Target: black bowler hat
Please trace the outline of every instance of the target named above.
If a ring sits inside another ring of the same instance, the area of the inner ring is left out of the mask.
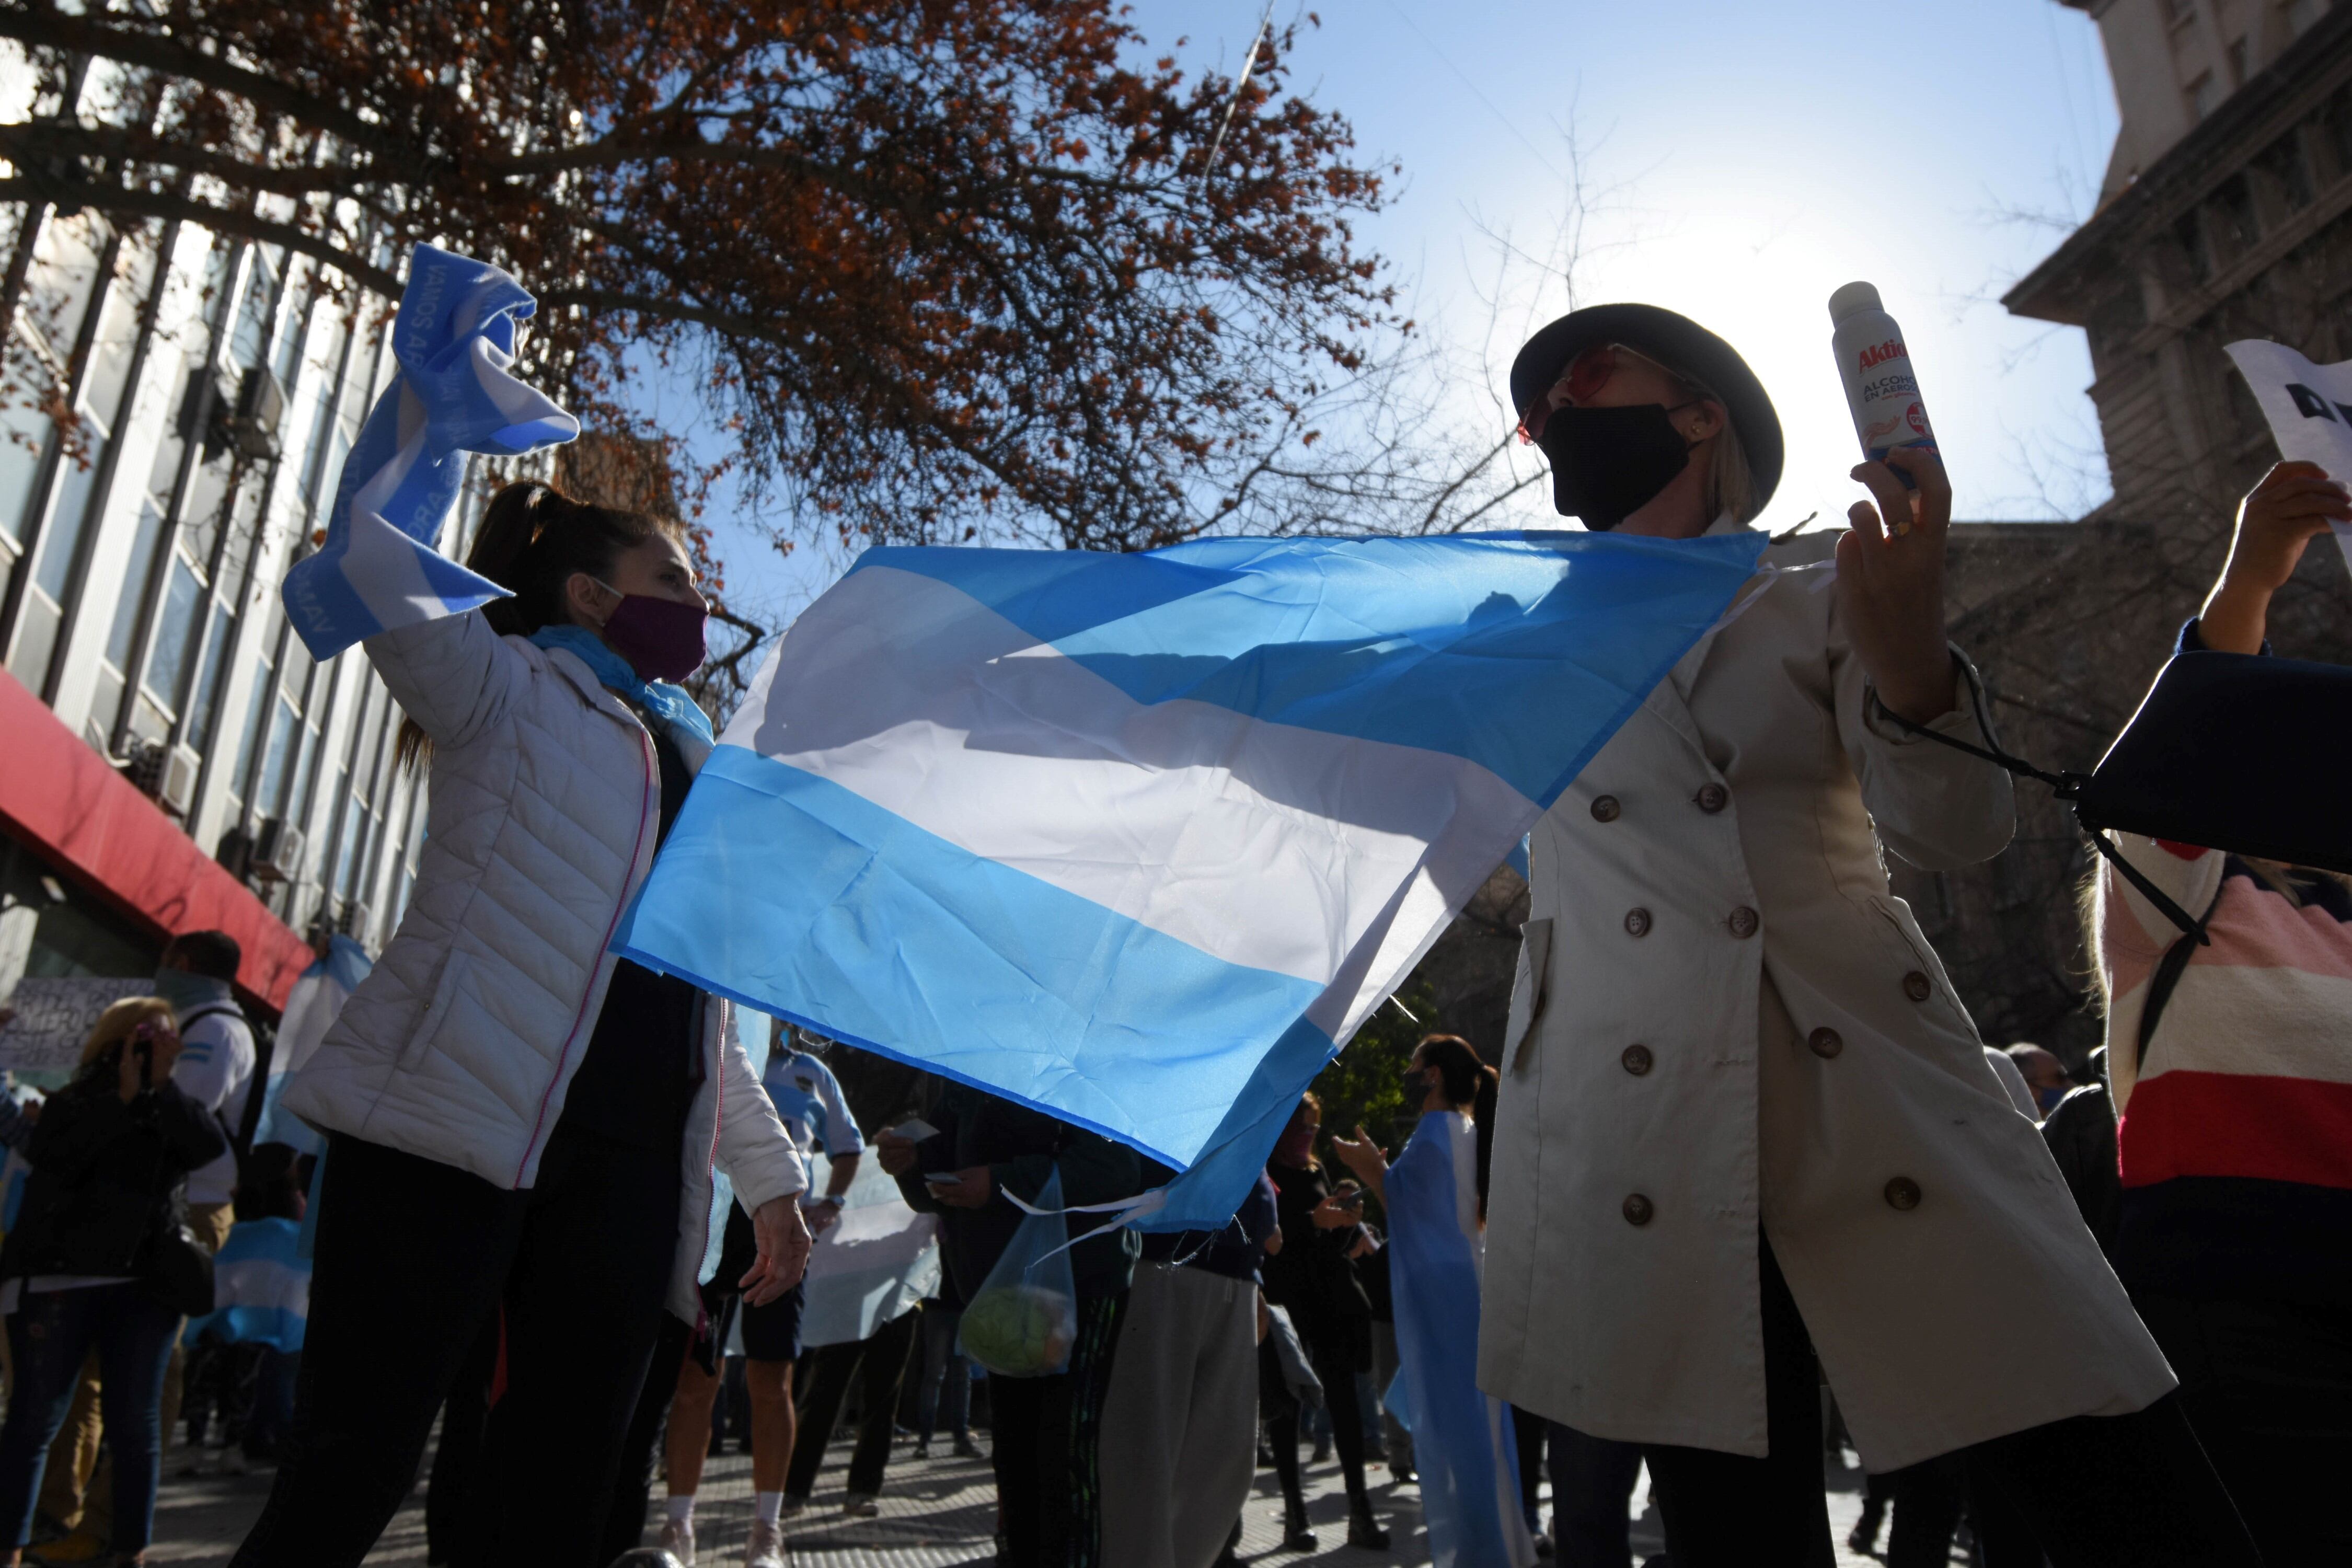
[[[1529,340],[1515,357],[1509,381],[1513,409],[1522,415],[1545,395],[1577,355],[1596,345],[1616,343],[1639,352],[1701,385],[1725,406],[1746,453],[1755,482],[1757,509],[1760,511],[1777,488],[1786,457],[1781,428],[1768,394],[1746,363],[1727,342],[1681,314],[1644,303],[1617,303],[1587,307],[1553,321]]]

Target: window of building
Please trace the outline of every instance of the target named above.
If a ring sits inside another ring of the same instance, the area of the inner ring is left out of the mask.
[[[2336,178],[2352,174],[2352,82],[2347,82],[2331,95],[2320,116],[2324,144],[2333,159]]]
[[[2193,209],[2181,215],[2172,226],[2174,238],[2186,265],[2188,274],[2192,282],[2201,285],[2210,278],[2213,268],[2211,254],[2207,243],[2204,225],[2198,210]]]
[[[2249,73],[2249,54],[2248,40],[2242,36],[2227,45],[2226,54],[2230,70],[2230,80],[2232,87],[2242,86]]]
[[[2329,0],[2287,0],[2284,8],[2291,35],[2298,37],[2323,17],[2329,8]]]
[[[2255,161],[2255,166],[2269,179],[2290,212],[2298,211],[2310,205],[2315,194],[2315,184],[2299,132],[2290,131],[2263,151]]]
[[[2208,235],[2226,259],[2232,260],[2252,248],[2260,237],[2251,192],[2243,174],[2233,176],[2216,188],[2207,203]]]
[[[2200,73],[2189,85],[2187,90],[2192,120],[2200,121],[2219,107],[2223,96],[2222,89],[2210,71]]]
[[[56,450],[46,522],[33,527],[42,514],[37,500],[22,514],[37,554],[32,576],[20,601],[8,666],[26,686],[47,694],[55,654],[66,637],[85,540],[105,497],[98,492],[107,452],[123,407],[129,367],[135,357],[145,295],[153,270],[152,252],[110,240],[85,274],[81,241],[68,237],[28,272],[25,308],[26,337],[42,357],[58,365],[53,339],[46,341],[37,322],[74,321],[81,331],[60,379],[71,384],[81,451]],[[67,283],[84,278],[90,291],[104,297],[95,310],[67,296]]]
[[[2177,26],[2185,25],[2193,19],[2195,11],[2193,0],[2165,0],[2169,21]]]

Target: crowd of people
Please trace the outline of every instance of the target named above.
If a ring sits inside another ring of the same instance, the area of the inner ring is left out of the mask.
[[[1299,1100],[1247,1199],[1222,1228],[1144,1237],[1115,1215],[1173,1173],[1101,1133],[946,1079],[870,1128],[872,1158],[938,1237],[936,1295],[813,1350],[803,1342],[804,1266],[848,1198],[870,1144],[825,1062],[778,1036],[748,1041],[730,1002],[612,953],[611,942],[714,742],[679,681],[701,661],[704,602],[681,529],[523,482],[494,499],[467,563],[513,596],[368,640],[366,653],[408,715],[401,753],[431,774],[429,834],[401,930],[285,1089],[281,1106],[325,1137],[316,1160],[256,1148],[257,1041],[233,994],[240,954],[216,931],[173,940],[154,988],[100,1017],[70,1083],[0,1127],[31,1170],[0,1254],[10,1373],[0,1451],[0,1545],[19,1562],[40,1514],[126,1563],[142,1560],[176,1402],[232,1418],[278,1472],[236,1568],[358,1564],[408,1493],[437,1425],[428,1512],[434,1560],[471,1567],[697,1562],[696,1500],[722,1399],[747,1436],[756,1501],[746,1568],[781,1568],[840,1414],[860,1412],[845,1508],[875,1511],[900,1408],[975,1456],[966,1354],[983,1365],[1001,1562],[1022,1568],[1204,1568],[1234,1561],[1256,1470],[1276,1472],[1287,1548],[1313,1549],[1298,1453],[1310,1426],[1338,1457],[1353,1548],[1393,1548],[1368,1468],[1413,1479],[1435,1560],[1464,1568],[1631,1563],[1627,1505],[1645,1468],[1674,1568],[1832,1562],[1822,1456],[1849,1441],[1874,1479],[1858,1549],[1891,1517],[1890,1562],[1942,1563],[1963,1518],[1989,1567],[2352,1562],[2352,1529],[2328,1485],[2352,1457],[2352,878],[2128,835],[2087,889],[2108,1040],[2085,1073],[2032,1045],[1989,1049],[1884,868],[1886,852],[1929,870],[1982,862],[2010,841],[2013,805],[1982,682],[1941,629],[1948,486],[1934,451],[1913,446],[1864,462],[1848,531],[1776,538],[1743,602],[1664,678],[1534,829],[1519,973],[1501,1039],[1423,1038],[1403,1075],[1412,1133],[1398,1150]],[[1731,346],[1671,311],[1604,305],[1552,322],[1518,354],[1510,393],[1567,512],[1626,533],[1676,540],[1748,529],[1780,479],[1782,439],[1769,396]],[[2177,650],[2263,658],[2268,599],[2352,496],[2310,465],[2283,464],[2245,499],[2228,563]],[[179,1343],[237,1217],[303,1228],[311,1281],[299,1354]]]

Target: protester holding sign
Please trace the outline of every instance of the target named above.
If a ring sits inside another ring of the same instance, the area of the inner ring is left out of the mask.
[[[1998,766],[1914,735],[1889,717],[1980,746],[1990,738],[1979,682],[1944,638],[1943,552],[1951,494],[1937,458],[1909,447],[1853,470],[1873,497],[1849,510],[1850,531],[1778,542],[1732,614],[1678,663],[1546,815],[1532,835],[1533,903],[1505,1045],[1484,1277],[1480,1384],[1492,1394],[1596,1436],[1643,1444],[1675,1568],[1830,1562],[1818,1383],[1823,1371],[1874,1472],[1964,1449],[2027,1511],[2055,1564],[2251,1563],[2253,1552],[2169,1391],[2174,1380],[2077,1215],[2032,1124],[2011,1110],[1969,1017],[1883,868],[1885,850],[1930,870],[1986,860],[2011,836],[2011,790]],[[1595,527],[1680,539],[1746,532],[1780,479],[1783,441],[1769,397],[1737,352],[1692,321],[1646,305],[1580,310],[1538,332],[1511,368],[1513,405],[1553,466],[1556,505]]]
[[[609,1488],[664,1309],[694,1321],[716,1159],[753,1215],[759,1258],[743,1280],[749,1300],[764,1304],[796,1283],[809,1242],[794,1200],[806,1179],[721,1001],[606,952],[611,930],[642,882],[709,744],[707,721],[673,680],[700,662],[703,602],[677,526],[572,500],[539,484],[517,484],[491,500],[468,565],[514,597],[369,637],[366,654],[409,716],[407,755],[432,751],[427,846],[402,926],[283,1098],[283,1108],[328,1133],[294,1455],[236,1561],[245,1565],[358,1563],[409,1488],[433,1417],[483,1322],[502,1313],[505,1384],[483,1436],[465,1551],[483,1560],[590,1564],[604,1518],[577,1502]]]
[[[2122,1192],[2115,1267],[2178,1374],[2190,1419],[2270,1563],[2352,1563],[2352,1527],[2335,1491],[2352,1458],[2352,1152],[2344,1133],[2352,1087],[2352,877],[2125,834],[2121,854],[2179,908],[2202,921],[2207,943],[2186,932],[2104,860],[2096,881],[2096,949],[2107,1007],[2107,1057],[2116,1108]],[[2229,560],[2200,616],[2180,632],[2181,651],[2266,652],[2267,606],[2310,542],[2352,516],[2352,495],[2312,462],[2277,464],[2243,500]]]

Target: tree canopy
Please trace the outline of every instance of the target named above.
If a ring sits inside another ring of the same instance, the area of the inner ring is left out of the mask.
[[[420,239],[509,266],[542,301],[524,370],[595,424],[646,434],[630,390],[657,365],[686,375],[733,438],[742,477],[803,531],[851,543],[995,539],[1103,548],[1151,547],[1214,528],[1299,526],[1283,492],[1312,491],[1318,404],[1366,372],[1369,345],[1400,327],[1382,273],[1350,226],[1381,203],[1381,174],[1357,162],[1348,122],[1287,90],[1288,32],[1266,34],[1236,79],[1155,58],[1111,0],[924,0],[886,6],[832,0],[200,0],[73,15],[45,0],[9,0],[0,30],[45,59],[109,61],[110,105],[0,129],[0,199],[96,210],[121,226],[179,218],[310,256],[348,283],[397,296],[401,258]]]

